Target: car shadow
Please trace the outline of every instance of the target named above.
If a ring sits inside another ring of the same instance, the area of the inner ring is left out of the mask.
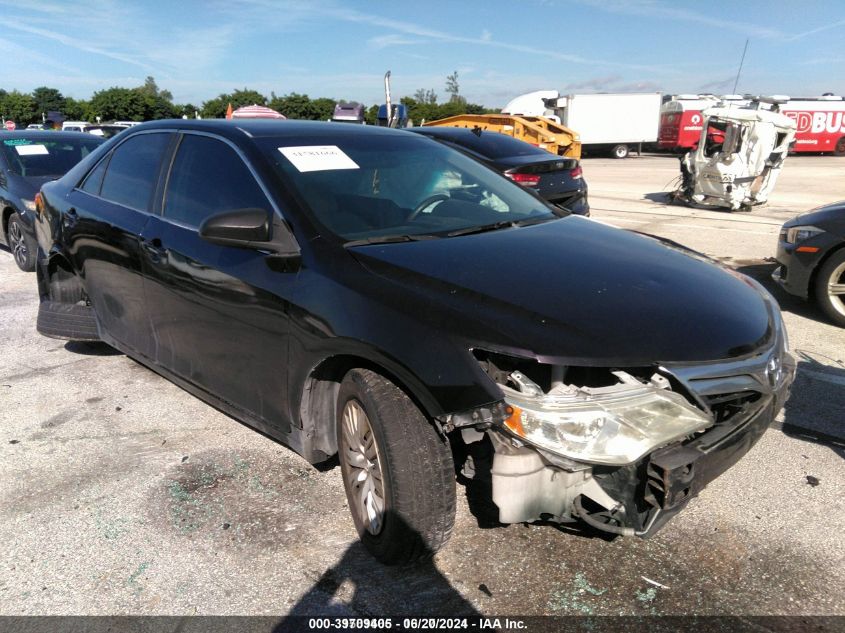
[[[91,356],[112,356],[121,355],[123,353],[105,343],[99,342],[67,341],[64,347],[66,351],[76,354]]]
[[[674,204],[671,196],[671,192],[667,191],[662,191],[658,192],[647,193],[643,195],[643,198],[653,202],[659,203],[667,205]]]
[[[845,381],[845,363],[841,360],[825,358],[799,350],[794,350],[798,363],[798,370],[791,390],[791,394],[784,407],[784,420],[781,430],[789,437],[829,447],[838,456],[845,459]]]
[[[361,541],[357,541],[348,547],[338,562],[319,576],[312,585],[289,610],[288,617],[281,619],[274,629],[274,633],[306,631],[301,620],[302,616],[339,617],[365,617],[376,618],[386,614],[423,616],[476,617],[481,615],[474,605],[461,595],[438,569],[430,556],[419,563],[397,566],[387,566],[378,562],[370,555]],[[386,521],[403,521],[397,515],[390,515]]]

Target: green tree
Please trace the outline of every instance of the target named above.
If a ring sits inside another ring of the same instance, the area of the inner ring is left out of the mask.
[[[422,88],[415,91],[413,99],[420,104],[435,105],[437,102],[438,97],[436,93],[433,89],[422,89]]]
[[[254,90],[245,88],[241,90],[236,90],[232,93],[224,93],[215,98],[203,103],[202,110],[202,116],[206,118],[224,118],[229,104],[231,104],[233,109],[248,105],[266,105],[267,101],[266,97],[260,93]]]
[[[91,111],[95,117],[100,116],[102,121],[111,120],[124,120],[141,121],[145,120],[149,104],[148,97],[135,89],[114,87],[96,92],[91,98],[90,105]]]
[[[171,91],[159,89],[155,80],[152,76],[147,76],[143,85],[137,89],[142,93],[154,97],[160,97],[166,101],[171,102],[173,98]]]
[[[335,104],[338,102],[332,98],[320,97],[322,98],[317,98],[312,101],[312,120],[323,121],[329,121],[333,115]]]
[[[184,104],[175,104],[174,107],[176,117],[181,118],[186,115],[189,118],[194,118],[197,113],[199,112],[200,108],[190,103]]]
[[[54,88],[43,86],[37,88],[32,92],[32,96],[36,104],[38,115],[53,111],[63,112],[66,100],[60,91]]]
[[[28,124],[41,121],[35,101],[31,95],[14,90],[5,94],[0,101],[0,113],[4,119],[13,120],[18,127],[26,127]]]
[[[445,91],[450,95],[449,102],[465,102],[464,98],[459,95],[458,71],[454,71],[452,74],[447,76]]]
[[[61,111],[65,118],[69,120],[85,120],[89,121],[94,120],[94,115],[92,112],[90,102],[83,100],[77,100],[71,97],[66,97],[63,109]]]
[[[379,105],[372,105],[366,110],[365,115],[365,122],[369,125],[375,125],[377,121]]]

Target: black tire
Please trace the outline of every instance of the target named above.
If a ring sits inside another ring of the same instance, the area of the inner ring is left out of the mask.
[[[456,501],[454,465],[448,444],[405,393],[383,376],[367,369],[354,369],[346,375],[339,389],[337,412],[337,432],[339,456],[349,507],[357,530],[365,546],[374,557],[388,565],[409,563],[430,557],[448,541],[454,524]],[[351,463],[366,451],[365,447],[375,447],[375,460],[367,463],[377,466],[383,497],[383,511],[379,520],[370,523],[365,516],[362,489],[368,481],[379,487],[378,476],[368,477],[374,471]],[[344,416],[348,406],[350,411],[363,411],[371,433],[358,445],[363,449],[359,453],[351,447],[344,430]]]
[[[845,249],[840,249],[828,258],[816,274],[814,288],[816,301],[828,317],[838,326],[845,327],[845,294],[833,294],[830,288],[831,284],[845,285]]]
[[[628,157],[629,153],[629,149],[627,145],[623,144],[618,144],[613,147],[611,151],[612,156],[617,159],[623,159]]]
[[[36,245],[35,241],[28,233],[18,213],[14,212],[9,218],[6,232],[7,242],[17,266],[24,272],[31,272],[35,270],[36,260]]]
[[[37,331],[45,336],[58,339],[78,341],[100,341],[96,320],[92,307],[81,304],[70,304],[51,301],[42,301],[39,307],[37,322]]]
[[[836,144],[833,152],[835,156],[845,156],[845,135],[838,140]]]

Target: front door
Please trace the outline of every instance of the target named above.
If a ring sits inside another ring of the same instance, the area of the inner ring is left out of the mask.
[[[288,305],[296,274],[275,272],[267,266],[267,254],[258,250],[217,245],[203,240],[197,232],[201,222],[211,215],[240,208],[275,209],[241,155],[225,141],[205,135],[186,133],[181,139],[168,177],[161,217],[153,217],[143,233],[147,299],[152,328],[155,360],[181,377],[220,398],[260,418],[284,432],[289,429],[287,410]]]

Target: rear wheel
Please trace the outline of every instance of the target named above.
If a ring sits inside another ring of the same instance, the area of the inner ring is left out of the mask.
[[[7,229],[7,237],[8,243],[16,264],[22,271],[31,272],[35,270],[36,256],[36,245],[34,240],[26,231],[18,213],[14,212],[9,219]]]
[[[438,550],[448,541],[454,522],[456,498],[453,463],[449,446],[405,393],[381,375],[366,369],[357,369],[349,372],[342,382],[338,395],[337,430],[339,456],[349,507],[359,536],[372,555],[385,564],[402,564],[426,558]]]
[[[845,327],[845,249],[840,249],[827,260],[818,272],[815,283],[815,294],[816,300],[822,309],[832,321],[841,327]]]
[[[611,151],[612,156],[617,159],[622,159],[626,158],[629,154],[629,149],[627,145],[623,144],[619,144],[614,146]]]

